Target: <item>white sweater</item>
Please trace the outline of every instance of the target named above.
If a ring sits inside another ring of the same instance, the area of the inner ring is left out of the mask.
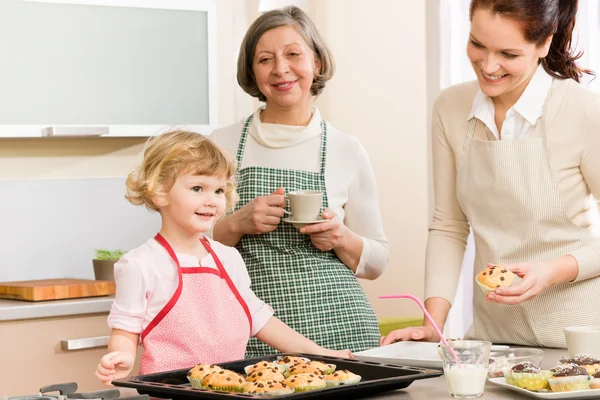
[[[356,138],[340,131],[327,122],[327,153],[325,179],[329,207],[342,218],[346,226],[363,238],[363,250],[355,275],[360,278],[375,279],[382,273],[389,259],[387,240],[384,231],[378,199],[375,178],[369,158],[364,148]],[[321,117],[318,109],[314,108],[310,123],[306,126],[291,126],[261,123],[260,108],[255,112],[250,128],[240,168],[251,166],[260,166],[272,168],[284,168],[318,172],[320,167]],[[211,137],[217,143],[236,157],[244,120],[227,127],[215,130]]]

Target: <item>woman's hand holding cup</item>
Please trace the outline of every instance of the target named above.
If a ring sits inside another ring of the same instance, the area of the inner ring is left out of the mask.
[[[260,234],[273,231],[277,228],[281,218],[284,214],[284,208],[286,204],[284,187],[280,187],[269,195],[264,196],[260,196],[249,202],[235,213],[236,224],[243,234]]]
[[[337,247],[343,239],[345,230],[346,228],[341,219],[332,209],[328,208],[323,211],[322,216],[327,222],[303,226],[300,230],[301,233],[309,235],[312,243],[317,248],[322,251],[330,251]]]

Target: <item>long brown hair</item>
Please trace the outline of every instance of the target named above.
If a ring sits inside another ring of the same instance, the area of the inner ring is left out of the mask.
[[[540,46],[552,35],[554,35],[547,56],[540,61],[548,74],[559,79],[572,79],[579,82],[584,74],[595,75],[591,70],[582,68],[575,63],[583,54],[583,50],[575,54],[571,47],[578,6],[578,0],[472,0],[470,6],[470,18],[472,19],[475,10],[481,8],[489,10],[493,14],[498,14],[502,16],[519,22],[522,27],[523,33],[526,40]]]

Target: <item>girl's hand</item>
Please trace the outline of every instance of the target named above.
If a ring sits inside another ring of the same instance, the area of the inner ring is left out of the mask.
[[[421,326],[417,327],[411,327],[400,329],[391,332],[386,336],[380,338],[380,346],[388,345],[400,341],[414,341],[437,342],[441,339],[433,327],[429,326]]]
[[[533,299],[543,291],[554,284],[571,281],[577,277],[578,269],[578,265],[576,260],[572,255],[568,255],[546,262],[523,262],[501,266],[510,270],[523,280],[514,286],[503,288],[499,288],[487,295],[486,300],[504,304],[514,305]]]
[[[247,234],[260,234],[273,231],[277,228],[281,218],[284,214],[283,208],[286,204],[284,195],[285,191],[284,188],[280,187],[270,195],[258,197],[248,203],[233,214],[234,218],[232,222],[240,233]]]
[[[354,355],[353,355],[349,349],[341,350],[339,351],[335,350],[323,349],[320,353],[320,354],[328,356],[342,358],[355,359]]]
[[[130,372],[133,368],[135,360],[133,355],[127,352],[118,351],[109,353],[102,357],[95,373],[96,377],[103,383],[108,386],[112,386],[111,381],[127,377]]]
[[[314,246],[322,251],[331,251],[339,245],[344,235],[345,226],[339,217],[329,207],[323,211],[322,215],[323,219],[327,219],[329,221],[304,226],[300,230],[301,233],[308,234]]]

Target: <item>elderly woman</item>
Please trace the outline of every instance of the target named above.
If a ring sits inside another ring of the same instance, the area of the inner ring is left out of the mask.
[[[237,247],[246,263],[256,295],[273,306],[278,317],[295,329],[319,344],[329,348],[359,351],[378,346],[380,334],[374,312],[356,278],[375,279],[383,272],[389,257],[379,209],[375,179],[367,153],[357,139],[338,130],[322,119],[319,111],[312,103],[313,97],[321,93],[335,69],[330,53],[311,20],[299,8],[289,7],[264,13],[250,27],[241,46],[238,62],[238,82],[247,93],[266,103],[242,122],[215,131],[211,138],[237,156],[239,202],[234,212],[219,221],[213,231],[214,238],[222,243]],[[282,220],[286,206],[285,192],[314,189],[323,193],[322,216],[326,221],[307,225],[298,230],[291,224]],[[258,356],[273,352],[271,348],[255,340],[248,344],[247,356]]]

